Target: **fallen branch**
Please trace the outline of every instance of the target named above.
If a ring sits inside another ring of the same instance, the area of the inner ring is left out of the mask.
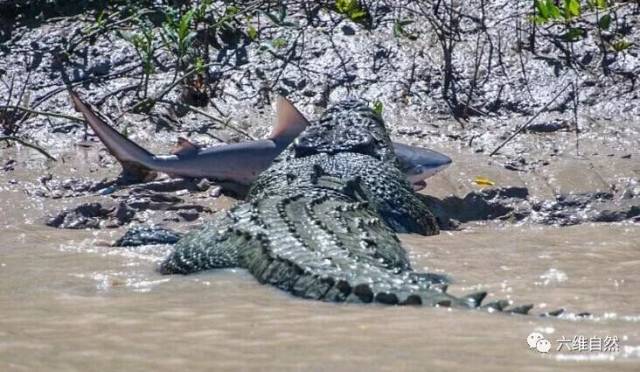
[[[152,106],[157,102],[161,100],[166,95],[174,88],[181,83],[186,79],[196,74],[198,70],[194,68],[177,79],[170,84],[166,87],[158,94],[157,94],[152,98],[148,97],[140,101],[131,107],[124,112],[136,111],[140,108],[147,105]],[[217,62],[211,62],[213,63],[206,64],[202,67],[207,68],[213,65],[217,64]]]
[[[26,147],[28,147],[36,150],[42,154],[49,159],[54,160],[52,161],[57,161],[54,157],[50,155],[47,151],[40,147],[34,144],[28,142],[20,138],[13,136],[0,136],[0,140],[17,142]]]
[[[54,117],[62,118],[74,121],[84,122],[84,119],[77,117],[59,113],[43,111],[34,110],[30,108],[22,106],[14,105],[0,105],[0,110],[20,110],[29,113],[39,115]]]
[[[229,124],[229,120],[223,120],[219,119],[208,113],[193,106],[179,102],[175,102],[163,100],[159,100],[157,101],[166,104],[175,105],[174,104],[192,111],[208,118],[222,125],[231,130],[242,135],[251,140],[256,140],[256,138],[244,131]]]
[[[115,72],[107,75],[93,76],[85,77],[70,81],[69,84],[70,87],[76,87],[84,84],[88,82],[93,82],[107,80],[113,78],[117,78],[121,75],[124,75],[129,73],[140,67],[139,65],[135,65],[126,68],[120,71]],[[61,92],[66,91],[67,85],[60,86],[56,83],[57,84],[52,84],[33,87],[33,90],[39,90],[50,87],[54,86],[58,86],[57,88],[50,91],[39,97],[34,100],[31,106],[35,107],[39,105],[55,95]]]
[[[573,83],[569,83],[539,110],[523,125],[518,128],[515,132],[504,141],[489,154],[489,156],[493,156],[505,145],[509,142],[517,135],[525,129],[543,112],[559,97],[570,87],[573,86]]]

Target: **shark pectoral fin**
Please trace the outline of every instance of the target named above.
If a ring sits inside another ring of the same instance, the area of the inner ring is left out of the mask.
[[[275,141],[279,140],[283,140],[291,143],[298,135],[304,131],[309,124],[309,122],[286,97],[278,96],[276,103],[276,113],[277,117],[275,125],[269,138]]]
[[[178,156],[187,156],[196,154],[200,148],[200,146],[194,144],[187,139],[183,137],[178,137],[177,143],[171,153]]]

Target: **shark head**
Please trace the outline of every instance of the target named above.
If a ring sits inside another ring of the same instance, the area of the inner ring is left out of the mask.
[[[411,146],[399,143],[394,143],[394,148],[398,161],[398,167],[407,177],[413,186],[415,190],[420,190],[426,186],[425,179],[430,177],[449,166],[452,162],[451,158],[438,152],[424,148]]]

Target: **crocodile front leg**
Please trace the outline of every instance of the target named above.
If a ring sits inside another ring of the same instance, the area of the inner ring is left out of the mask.
[[[240,214],[234,214],[234,210],[238,211],[239,207],[233,210],[216,215],[213,220],[199,230],[188,233],[177,243],[174,250],[159,267],[158,271],[163,274],[187,274],[210,269],[238,267],[238,247],[251,243],[248,235],[243,232],[238,221]]]

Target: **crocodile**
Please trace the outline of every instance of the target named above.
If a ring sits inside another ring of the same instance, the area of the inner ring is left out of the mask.
[[[351,99],[336,104],[327,109],[320,119],[312,122],[298,138],[274,160],[270,167],[259,175],[252,185],[246,199],[227,211],[220,213],[199,230],[186,234],[157,269],[161,274],[188,274],[204,270],[237,267],[245,268],[261,283],[270,284],[299,297],[324,301],[475,308],[527,313],[532,305],[512,307],[505,301],[497,301],[480,306],[487,292],[477,292],[462,296],[451,295],[446,291],[450,279],[445,275],[414,271],[396,233],[438,234],[439,230],[435,219],[425,205],[418,199],[405,175],[398,169],[396,155],[382,119],[362,101]]]

